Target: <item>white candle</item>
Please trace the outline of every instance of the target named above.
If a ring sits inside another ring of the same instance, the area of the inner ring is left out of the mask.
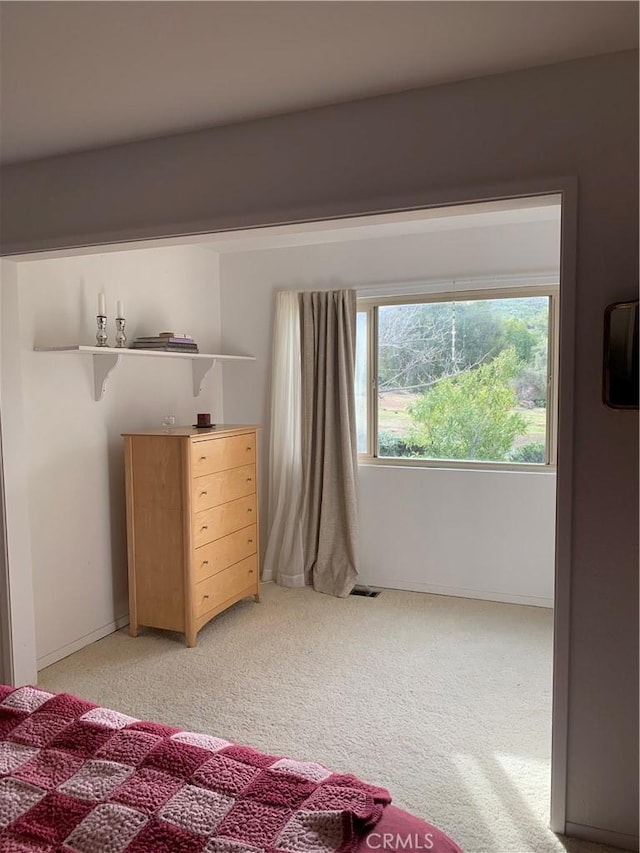
[[[106,301],[105,292],[100,292],[98,300],[98,316],[106,316]]]
[[[120,318],[124,318],[124,305],[123,301],[119,300],[117,302],[117,310],[116,317],[122,319]]]

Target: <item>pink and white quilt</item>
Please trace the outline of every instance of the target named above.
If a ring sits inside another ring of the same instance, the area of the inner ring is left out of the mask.
[[[361,782],[353,776],[334,773],[319,764],[272,756],[222,739],[136,719],[66,694],[54,694],[32,687],[13,688],[0,685],[0,853],[353,853],[360,839],[376,825],[390,799],[388,791]]]

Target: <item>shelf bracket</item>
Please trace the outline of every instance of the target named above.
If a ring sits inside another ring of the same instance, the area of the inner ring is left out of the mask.
[[[93,358],[94,392],[94,400],[99,401],[103,398],[107,381],[111,373],[120,360],[120,355],[111,353],[106,353],[102,354],[94,353]]]
[[[207,375],[217,362],[215,358],[208,359],[200,358],[192,360],[193,384],[193,396],[198,397],[202,390],[202,385]]]

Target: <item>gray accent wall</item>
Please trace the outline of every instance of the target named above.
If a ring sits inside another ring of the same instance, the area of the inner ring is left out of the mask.
[[[7,167],[2,172],[2,250],[4,254],[371,212],[493,196],[499,187],[564,176],[578,180],[575,379],[573,443],[573,501],[568,743],[567,820],[572,824],[618,833],[628,840],[637,835],[638,783],[638,412],[608,410],[601,402],[603,312],[608,303],[636,297],[638,285],[638,53],[633,51],[479,79],[168,138]]]

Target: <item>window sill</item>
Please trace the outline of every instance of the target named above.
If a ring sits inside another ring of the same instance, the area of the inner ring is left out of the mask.
[[[526,473],[550,475],[556,475],[556,464],[540,464],[460,461],[448,460],[430,460],[394,458],[384,458],[359,455],[358,460],[358,465],[364,467],[383,467],[458,471],[500,473]]]

